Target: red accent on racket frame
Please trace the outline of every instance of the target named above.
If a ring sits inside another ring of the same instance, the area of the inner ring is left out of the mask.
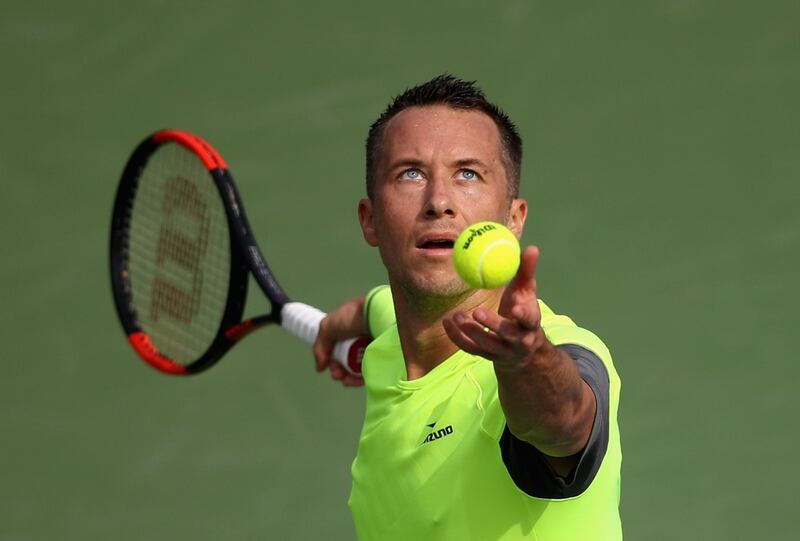
[[[127,336],[131,345],[141,358],[155,368],[163,372],[179,375],[185,375],[187,371],[185,367],[160,354],[156,349],[147,335],[143,332],[135,332]]]
[[[169,141],[175,142],[183,146],[196,154],[210,171],[216,169],[227,169],[227,164],[220,155],[210,144],[200,137],[191,133],[178,130],[163,130],[153,134],[152,138],[157,143],[162,144]]]
[[[238,341],[240,340],[259,327],[255,325],[252,320],[247,320],[228,329],[225,333],[226,338],[232,341]]]

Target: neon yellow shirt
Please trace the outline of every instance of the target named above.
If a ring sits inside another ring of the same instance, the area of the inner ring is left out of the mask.
[[[367,395],[366,414],[356,457],[352,466],[353,484],[349,503],[359,538],[366,541],[455,540],[501,540],[536,539],[542,541],[617,540],[622,538],[618,508],[621,458],[618,427],[616,421],[620,383],[607,349],[595,335],[576,326],[568,317],[556,315],[541,302],[544,330],[553,344],[576,344],[597,354],[608,373],[607,445],[598,469],[578,496],[557,499],[531,496],[516,485],[502,458],[499,442],[505,431],[505,420],[497,393],[497,381],[490,361],[459,351],[419,379],[408,381],[396,326],[386,314],[386,296],[391,303],[387,287],[365,303],[370,329],[377,337],[367,349],[362,366]],[[374,309],[382,314],[379,318],[369,312]]]

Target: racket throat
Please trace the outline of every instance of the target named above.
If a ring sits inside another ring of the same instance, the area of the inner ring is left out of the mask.
[[[265,315],[246,320],[228,329],[225,333],[225,337],[229,340],[237,342],[256,330],[275,321],[269,316]]]

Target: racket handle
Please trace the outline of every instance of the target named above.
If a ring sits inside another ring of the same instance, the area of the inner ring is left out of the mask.
[[[281,308],[281,326],[295,336],[310,345],[316,340],[321,322],[327,314],[312,306],[298,302],[288,302]],[[361,362],[364,351],[370,340],[366,337],[358,337],[339,342],[334,347],[333,356],[350,374],[361,375]]]

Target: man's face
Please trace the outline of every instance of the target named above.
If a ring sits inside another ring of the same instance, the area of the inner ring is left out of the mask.
[[[412,295],[450,297],[464,294],[469,289],[457,275],[452,263],[452,243],[464,228],[477,221],[490,220],[506,224],[520,237],[528,208],[522,199],[509,200],[507,175],[502,161],[500,134],[493,120],[483,112],[456,109],[441,105],[406,108],[386,124],[377,164],[374,200],[362,199],[359,205],[359,217],[365,238],[370,245],[378,247],[391,281]]]

